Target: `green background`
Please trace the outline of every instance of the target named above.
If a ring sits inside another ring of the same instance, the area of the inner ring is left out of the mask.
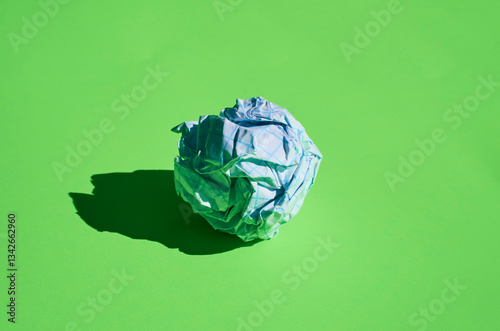
[[[83,330],[237,330],[239,317],[259,321],[254,302],[269,300],[274,290],[281,290],[285,298],[254,330],[500,330],[498,312],[500,307],[499,226],[500,158],[498,154],[500,92],[494,91],[456,128],[444,117],[449,109],[474,95],[480,76],[500,82],[500,26],[498,1],[402,1],[387,26],[373,25],[369,43],[347,58],[340,45],[355,45],[356,27],[363,30],[374,18],[370,11],[386,10],[391,2],[378,0],[359,2],[234,0],[219,14],[212,1],[73,1],[61,5],[45,25],[40,14],[38,31],[15,49],[11,32],[22,37],[24,25],[43,9],[37,1],[3,2],[0,15],[1,93],[1,213],[1,275],[7,274],[7,213],[17,214],[17,324],[7,323],[7,278],[1,276],[2,329],[37,330],[70,330],[73,323]],[[246,247],[230,247],[217,254],[197,254],[212,247],[202,234],[218,238],[195,217],[186,225],[166,182],[176,154],[178,135],[170,132],[172,126],[234,105],[235,99],[261,96],[289,110],[301,122],[324,156],[316,181],[299,213],[274,239]],[[156,240],[130,239],[135,236],[97,230],[77,215],[70,193],[92,193],[91,175],[127,172],[125,180],[107,175],[108,199],[126,189],[106,215],[106,201],[93,211],[118,226],[126,219],[132,232],[141,230],[147,239],[155,232]],[[391,188],[385,177],[387,171],[397,175],[401,160],[418,150],[415,139],[428,140],[437,127],[447,136],[405,179]],[[83,132],[97,129],[103,119],[109,119],[113,129],[59,181],[53,168],[54,161],[65,165],[68,150],[87,140]],[[158,67],[169,74],[125,117],[114,111],[113,102],[142,84],[149,69]],[[319,239],[328,239],[341,245],[294,289],[282,277],[313,258]],[[441,293],[455,280],[464,287],[451,303],[442,303]],[[160,243],[172,234],[159,231],[162,221],[184,235],[181,243]],[[123,270],[133,279],[109,297],[109,286]],[[130,172],[149,169],[151,190]],[[99,297],[107,303],[89,313],[88,299]],[[420,314],[421,309],[430,311],[430,318]]]

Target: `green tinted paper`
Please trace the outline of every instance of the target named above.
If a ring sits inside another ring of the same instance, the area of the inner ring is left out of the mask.
[[[314,181],[322,155],[309,137],[300,123],[285,109],[262,98],[258,97],[244,100],[238,99],[235,107],[222,110],[219,116],[201,116],[198,122],[185,122],[174,128],[174,132],[183,133],[179,143],[180,156],[175,158],[175,188],[182,198],[190,203],[194,211],[201,214],[215,229],[236,235],[245,241],[257,239],[270,239],[277,235],[279,227],[293,218],[301,207],[306,195]]]

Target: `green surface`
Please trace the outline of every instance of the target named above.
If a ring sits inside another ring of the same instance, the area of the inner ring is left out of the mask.
[[[74,1],[46,8],[54,15],[46,20],[38,1],[5,2],[1,13],[1,140],[2,144],[0,257],[2,318],[1,329],[44,330],[134,330],[500,330],[499,245],[500,180],[499,133],[500,86],[481,82],[490,78],[500,83],[498,1],[405,1],[330,2],[225,0],[220,2],[145,1],[131,2]],[[299,120],[324,156],[316,181],[298,215],[281,229],[277,238],[247,247],[211,231],[172,195],[171,176],[179,137],[169,131],[175,124],[234,105],[235,99],[261,96],[288,109]],[[7,214],[16,214],[16,325],[7,322]],[[95,173],[96,197],[88,197],[94,187],[89,178]],[[85,154],[81,159],[69,152],[76,148]],[[336,244],[326,249],[319,243],[330,240]],[[40,27],[29,28],[34,19]],[[366,28],[371,37],[359,33]]]

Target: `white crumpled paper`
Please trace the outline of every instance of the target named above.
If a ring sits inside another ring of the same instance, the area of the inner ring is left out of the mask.
[[[244,241],[273,238],[277,235],[279,227],[294,217],[301,207],[305,197],[314,181],[322,156],[299,122],[285,109],[262,98],[238,99],[235,107],[223,109],[219,116],[211,115],[201,116],[198,121],[183,122],[171,131],[183,134],[179,141],[179,156],[175,158],[174,170],[176,192],[193,207],[193,211],[203,216],[215,229],[237,235]]]

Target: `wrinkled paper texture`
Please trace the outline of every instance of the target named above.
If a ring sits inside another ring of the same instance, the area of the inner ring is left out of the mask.
[[[322,156],[301,125],[287,110],[260,97],[243,100],[238,98],[235,107],[222,110],[219,116],[211,115],[200,116],[199,121],[185,121],[171,130],[182,135],[178,144],[179,154],[174,163],[175,187],[178,194],[193,207],[193,211],[203,216],[215,229],[236,235],[244,241],[273,238],[277,235],[279,227],[294,217],[301,207],[305,197],[314,181]]]

